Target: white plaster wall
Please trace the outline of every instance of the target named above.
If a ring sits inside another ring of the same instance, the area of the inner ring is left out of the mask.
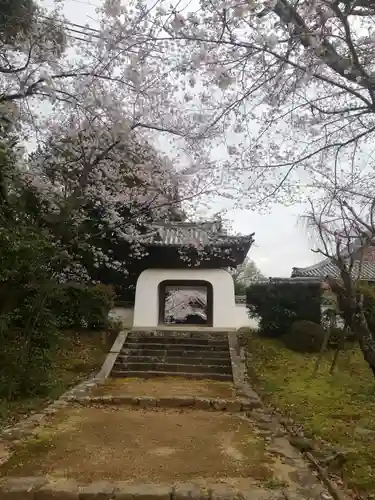
[[[259,324],[258,320],[251,318],[249,318],[248,313],[246,306],[247,305],[241,304],[236,304],[236,320],[237,328],[245,327],[249,327],[253,329],[257,329],[259,328]]]
[[[131,328],[133,325],[133,318],[134,308],[129,308],[117,307],[110,311],[109,317],[120,321],[124,328]],[[258,329],[259,325],[257,320],[248,317],[246,306],[241,304],[236,304],[236,324],[237,328],[244,327],[249,327],[254,329]]]
[[[109,314],[109,318],[118,321],[120,321],[123,327],[126,328],[131,328],[133,325],[133,320],[134,310],[135,309],[131,308],[116,307],[111,310]]]
[[[227,271],[220,269],[147,269],[141,273],[137,281],[133,325],[134,328],[154,328],[158,326],[159,307],[158,302],[158,287],[160,283],[165,280],[203,280],[212,284],[213,290],[213,328],[218,329],[224,329],[228,330],[237,328],[234,286],[232,277]]]

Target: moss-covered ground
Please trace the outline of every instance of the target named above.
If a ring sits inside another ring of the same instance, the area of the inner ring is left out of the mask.
[[[248,375],[264,398],[286,415],[303,425],[306,434],[322,444],[326,443],[337,449],[347,452],[346,461],[339,472],[344,483],[348,487],[361,494],[370,494],[375,492],[375,382],[372,373],[364,361],[360,350],[352,346],[341,352],[336,370],[332,376],[329,371],[334,352],[330,351],[325,354],[317,376],[313,379],[312,374],[316,358],[315,354],[302,354],[286,349],[280,341],[261,338],[254,333],[246,337],[245,343],[248,353]]]

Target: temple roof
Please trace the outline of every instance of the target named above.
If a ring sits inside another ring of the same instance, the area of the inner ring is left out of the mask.
[[[244,236],[236,236],[225,234],[221,227],[221,222],[215,222],[190,223],[184,222],[159,222],[152,224],[153,232],[141,239],[144,245],[157,246],[162,246],[189,247],[187,246],[205,247],[209,246],[216,247],[240,247],[249,250],[254,240],[254,233]]]
[[[292,274],[291,273],[292,278],[299,277],[310,277],[323,279],[327,276],[335,278],[340,278],[340,273],[338,267],[329,259],[325,259],[318,263],[304,268],[293,267]],[[375,281],[375,262],[364,261],[361,265],[360,279],[367,281]],[[356,261],[354,264],[352,274],[354,276],[358,276],[360,261]]]
[[[370,281],[375,281],[375,239],[368,245],[364,245],[359,238],[352,242],[348,250],[343,249],[341,256],[345,259],[353,258],[354,263],[351,275],[357,279],[360,272],[359,280]],[[301,277],[307,277],[324,279],[328,276],[334,278],[340,278],[340,273],[339,268],[334,264],[330,258],[326,258],[316,264],[303,268],[293,267],[291,276],[292,278]]]

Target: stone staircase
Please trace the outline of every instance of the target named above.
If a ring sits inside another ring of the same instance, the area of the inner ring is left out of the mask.
[[[128,335],[123,347],[116,360],[111,373],[111,377],[130,377],[149,378],[159,376],[179,376],[187,378],[223,380],[232,380],[232,371],[227,332],[202,332],[146,331],[142,332],[132,331]]]

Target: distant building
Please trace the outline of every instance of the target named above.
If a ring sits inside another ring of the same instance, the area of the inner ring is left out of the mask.
[[[354,264],[352,273],[354,277],[358,277],[359,271],[360,268],[360,279],[364,281],[375,282],[375,245],[362,250],[359,248],[357,252],[353,254],[354,260]],[[326,258],[318,263],[304,268],[293,267],[291,278],[312,278],[324,280],[327,276],[334,278],[340,278],[340,271],[330,258]]]

